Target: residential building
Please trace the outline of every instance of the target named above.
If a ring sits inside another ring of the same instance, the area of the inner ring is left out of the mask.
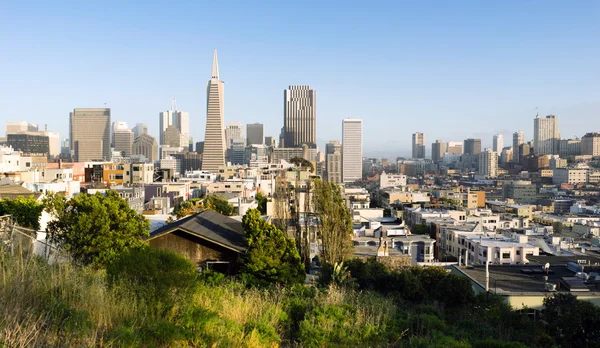
[[[486,177],[493,178],[497,177],[498,163],[498,154],[490,149],[488,148],[479,153],[479,161],[478,159],[479,169],[478,174]]]
[[[108,108],[76,108],[70,115],[70,146],[71,150],[74,154],[74,162],[84,162],[94,160],[111,160],[111,155],[110,137],[111,110]]]
[[[343,126],[342,157],[342,182],[352,182],[362,180],[362,120],[358,119],[343,119]]]
[[[425,134],[420,132],[419,132],[412,134],[412,158],[416,159],[421,158],[425,158]]]
[[[225,129],[225,133],[226,149],[230,149],[233,141],[235,139],[243,139],[243,126],[241,123],[237,122],[229,122],[226,127]]]
[[[120,152],[122,156],[130,156],[132,153],[132,147],[134,139],[133,132],[130,130],[125,122],[113,122],[113,143],[114,151]]]
[[[154,163],[159,160],[159,148],[158,143],[155,138],[145,133],[135,138],[132,145],[132,155],[143,155],[149,162]]]
[[[505,147],[502,151],[500,155],[499,164],[504,165],[505,165],[508,163],[513,162],[513,148],[511,147]]]
[[[407,186],[408,177],[406,175],[398,174],[387,174],[384,170],[379,177],[379,188],[382,189],[390,187],[400,187]]]
[[[325,165],[326,177],[325,177],[328,182],[338,183],[338,184],[342,182],[342,144],[338,141],[333,140],[326,144],[326,154]]]
[[[553,182],[555,185],[568,184],[573,184],[584,183],[588,182],[588,176],[589,168],[558,168],[553,170]]]
[[[558,154],[559,140],[560,139],[558,127],[558,117],[554,115],[549,115],[544,118],[537,116],[534,120],[534,140],[533,149],[536,154]]]
[[[252,124],[248,124],[246,125],[247,135],[247,145],[263,145],[264,143],[264,125],[260,123],[254,123]]]
[[[591,132],[584,135],[581,140],[581,155],[591,156],[595,157],[600,156],[600,132]]]
[[[438,163],[442,162],[444,154],[446,153],[446,144],[444,141],[440,140],[436,140],[436,142],[431,144],[431,153],[432,159],[434,163]]]
[[[448,237],[453,241],[452,251],[454,249],[453,255],[466,265],[477,264],[484,264],[489,261],[490,263],[508,265],[529,263],[528,256],[539,256],[539,247],[528,243],[528,237],[524,235],[516,235],[509,236],[496,234],[492,236],[482,232],[476,233],[455,231],[451,231]]]
[[[465,140],[464,141],[464,150],[463,154],[468,155],[478,155],[481,151],[481,139],[476,139],[470,138]]]
[[[523,131],[518,131],[514,133],[513,134],[513,161],[517,163],[519,163],[520,159],[519,154],[519,147],[520,145],[525,143],[525,136]]]
[[[129,180],[129,184],[151,184],[154,180],[154,163],[129,163],[130,171]]]
[[[207,114],[205,140],[202,165],[202,170],[213,172],[217,171],[219,167],[225,165],[225,154],[226,148],[224,130],[224,82],[219,79],[217,52],[215,48],[214,52],[211,78],[207,85]]]
[[[284,120],[283,137],[284,143],[279,147],[299,147],[305,144],[316,144],[316,92],[308,86],[290,85],[288,89],[284,91]]]
[[[569,157],[578,156],[582,155],[582,140],[578,139],[561,139],[558,141],[559,147],[558,154],[562,157]]]
[[[450,141],[452,142],[448,142],[446,152],[452,154],[462,155],[463,153],[463,144],[462,142],[458,142]]]
[[[504,147],[504,143],[503,136],[502,134],[497,134],[493,136],[493,146],[492,150],[497,153],[501,153]]]

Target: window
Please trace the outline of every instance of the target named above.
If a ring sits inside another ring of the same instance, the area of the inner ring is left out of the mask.
[[[520,250],[516,250],[516,255],[519,256],[521,255],[521,251]]]
[[[507,253],[505,252],[502,253],[502,258],[505,259],[511,258],[510,257],[510,252]]]

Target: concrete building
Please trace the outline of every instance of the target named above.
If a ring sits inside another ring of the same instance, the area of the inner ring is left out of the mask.
[[[447,147],[446,153],[461,155],[463,154],[463,144],[464,143],[451,141],[452,142],[448,142]]]
[[[518,180],[520,181],[504,181],[502,186],[503,192],[503,199],[511,199],[515,201],[513,202],[524,204],[535,204],[539,198],[537,188],[537,186],[530,181]]]
[[[271,156],[271,163],[278,163],[282,160],[289,162],[292,158],[296,157],[300,157],[304,158],[304,148],[286,148],[280,147],[273,149]]]
[[[299,147],[305,144],[316,144],[316,92],[307,85],[301,86],[291,85],[288,89],[284,91],[284,113],[283,144],[280,144],[280,147]]]
[[[38,126],[39,125],[29,123],[25,121],[22,121],[18,122],[7,122],[6,125],[6,136],[8,136],[8,134],[15,134],[23,132],[35,132],[39,131]]]
[[[479,158],[478,162],[479,166],[478,174],[486,177],[493,178],[497,177],[498,163],[498,154],[490,149],[488,148],[483,151],[479,153]]]
[[[581,154],[587,156],[600,156],[600,132],[591,132],[584,135],[581,140]]]
[[[203,154],[204,148],[204,141],[200,141],[202,142],[196,142],[195,149],[198,154]]]
[[[342,144],[338,141],[333,140],[326,144],[326,158],[325,163],[326,177],[325,177],[328,182],[338,183],[338,184],[342,182]]]
[[[385,171],[380,175],[379,180],[379,185],[380,189],[383,189],[389,187],[402,187],[407,186],[408,177],[406,175],[398,174],[387,174]]]
[[[254,144],[252,145],[248,145],[245,149],[244,164],[248,165],[251,168],[263,168],[268,166],[269,162],[268,158],[269,152],[267,146],[262,144]]]
[[[147,134],[142,134],[134,139],[132,146],[132,155],[143,155],[149,162],[154,163],[159,160],[159,148],[158,143],[155,138]]]
[[[425,134],[420,132],[419,132],[412,134],[412,158],[425,158]]]
[[[163,132],[163,142],[161,145],[165,146],[178,147],[188,147],[188,141],[185,137],[180,131],[177,126],[171,125]]]
[[[183,140],[181,146],[187,146],[187,143],[189,135],[189,113],[184,111],[178,110],[175,102],[173,99],[171,110],[166,111],[159,113],[159,139],[160,145],[166,145],[165,138],[165,133],[170,126],[174,126],[180,133]]]
[[[588,183],[588,176],[589,168],[558,168],[553,170],[553,183],[556,185],[565,184],[569,184]]]
[[[243,126],[241,123],[237,122],[229,122],[226,127],[225,129],[225,133],[226,149],[230,149],[233,141],[235,139],[243,139]]]
[[[444,141],[440,140],[436,140],[436,142],[431,144],[431,153],[432,159],[434,163],[438,163],[442,162],[444,154],[446,153],[446,144]]]
[[[110,108],[76,108],[70,115],[70,148],[74,155],[74,162],[83,162],[95,160],[111,160],[110,134],[111,112]]]
[[[231,147],[228,151],[228,155],[227,157],[229,162],[234,165],[240,165],[244,164],[246,141],[245,139],[232,139]]]
[[[343,126],[342,157],[342,182],[352,182],[362,180],[362,120],[358,119],[343,119]]]
[[[560,138],[558,128],[558,117],[554,115],[549,115],[544,118],[537,116],[534,120],[534,140],[533,149],[536,154],[558,154],[559,140]]]
[[[519,156],[519,147],[520,145],[525,143],[525,136],[523,131],[518,131],[514,133],[513,134],[513,161],[518,163],[520,159]]]
[[[503,134],[497,134],[493,136],[493,146],[492,150],[497,153],[499,153],[503,150],[504,146]]]
[[[569,157],[578,156],[582,155],[582,140],[578,139],[561,139],[558,141],[559,145],[558,154],[562,157]]]
[[[202,170],[213,172],[217,171],[219,167],[225,165],[225,154],[226,148],[224,130],[224,82],[219,79],[217,52],[215,48],[214,52],[211,78],[207,85],[207,114],[205,140],[202,165]]]
[[[6,144],[11,147],[16,151],[20,151],[26,154],[38,154],[48,156],[50,151],[49,146],[49,137],[41,135],[37,135],[36,136],[37,132],[31,132],[33,134],[29,134],[30,132],[23,132],[18,134],[12,133],[7,134],[7,139]]]
[[[478,155],[481,151],[481,139],[476,139],[470,138],[465,140],[464,141],[464,149],[463,154],[468,155]]]
[[[513,162],[513,151],[512,147],[504,147],[506,148],[502,149],[499,160],[499,164],[503,165],[503,166],[507,164],[508,163]]]
[[[252,124],[248,124],[246,125],[247,141],[247,145],[263,145],[264,143],[264,125],[260,123],[254,123]]]
[[[132,129],[134,137],[134,139],[142,135],[143,134],[147,134],[148,132],[148,127],[146,124],[142,123],[137,123],[135,127]]]
[[[132,147],[134,139],[133,132],[128,128],[127,123],[123,122],[113,122],[113,143],[114,151],[120,152],[122,156],[130,156],[132,153]]]
[[[271,147],[276,147],[276,141],[274,137],[272,136],[266,136],[265,139],[265,145]]]

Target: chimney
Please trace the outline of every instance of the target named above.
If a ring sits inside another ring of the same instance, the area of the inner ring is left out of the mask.
[[[391,248],[394,249],[395,247],[395,239],[393,238],[391,238]]]
[[[59,158],[58,163],[58,168],[61,169],[62,169],[62,159]]]
[[[380,237],[379,246],[377,250],[377,256],[385,256],[385,251],[383,245],[383,239],[384,238]]]
[[[384,256],[389,256],[389,253],[388,244],[386,240],[384,243],[385,247],[384,248]]]

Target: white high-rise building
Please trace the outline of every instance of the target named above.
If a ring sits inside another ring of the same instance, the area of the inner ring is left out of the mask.
[[[493,178],[497,176],[498,164],[498,154],[491,149],[487,148],[478,154],[479,158],[478,160],[479,164],[479,169],[478,174],[486,177]]]
[[[231,148],[233,140],[238,139],[243,139],[243,126],[241,123],[237,122],[229,122],[225,128],[225,132],[226,148],[229,149]]]
[[[7,122],[6,125],[6,135],[11,134],[17,134],[23,132],[36,132],[40,129],[38,129],[38,125],[29,123],[25,121],[21,121],[19,122]]]
[[[501,134],[497,134],[493,136],[493,151],[497,153],[498,153],[502,152],[504,145],[503,135]]]
[[[112,138],[114,151],[120,152],[122,156],[129,156],[131,155],[134,138],[133,132],[129,129],[126,122],[115,121],[113,124],[112,131],[113,133]]]
[[[207,84],[207,114],[203,156],[202,169],[213,173],[217,172],[219,167],[225,166],[225,155],[226,147],[224,129],[224,82],[219,79],[217,52],[215,48],[214,52],[211,78]]]
[[[525,136],[523,131],[518,131],[514,133],[513,134],[513,149],[512,147],[513,153],[513,162],[519,162],[519,147],[520,145],[525,143]]]
[[[549,115],[544,118],[537,116],[534,120],[534,153],[539,154],[558,154],[560,138],[558,128],[558,117],[554,115]]]
[[[159,139],[160,145],[165,145],[165,132],[169,126],[174,126],[178,129],[181,134],[182,139],[186,139],[184,143],[179,146],[187,146],[187,140],[189,137],[189,113],[184,111],[176,110],[176,105],[174,102],[172,105],[172,110],[170,110],[159,113]]]
[[[132,129],[134,136],[135,139],[143,134],[148,134],[148,127],[146,124],[142,123],[137,123],[135,127]]]
[[[412,134],[412,158],[425,158],[425,135],[426,134],[419,132]]]
[[[343,124],[342,160],[342,178],[343,182],[352,182],[362,180],[362,120],[358,119],[344,119]]]

